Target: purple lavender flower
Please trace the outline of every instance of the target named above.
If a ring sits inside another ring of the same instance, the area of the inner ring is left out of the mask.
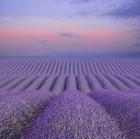
[[[136,91],[118,92],[105,91],[101,92],[97,91],[98,92],[93,92],[91,95],[90,93],[90,97],[101,105],[112,118],[115,118],[119,126],[120,130],[124,132],[127,136],[127,139],[140,139],[140,91]]]
[[[125,139],[125,135],[119,128],[114,118],[111,117],[104,109],[104,108],[95,101],[86,95],[80,92],[78,93],[65,92],[53,99],[47,107],[43,114],[39,117],[27,131],[23,137],[21,138],[24,139]]]
[[[33,92],[11,92],[11,94],[9,93],[2,97],[0,103],[0,138],[3,139],[14,139],[19,138],[19,137],[22,133],[32,122],[40,112],[42,112],[52,96],[54,95],[52,93],[52,95],[45,92],[39,92],[35,91]]]

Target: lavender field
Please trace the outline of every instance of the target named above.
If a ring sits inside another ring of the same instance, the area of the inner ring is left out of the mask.
[[[96,59],[92,58],[11,58],[1,58],[0,61],[0,139],[140,139],[140,60],[106,60]]]

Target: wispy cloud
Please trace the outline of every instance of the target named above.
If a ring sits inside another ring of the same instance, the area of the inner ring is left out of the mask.
[[[140,0],[133,0],[133,2],[131,3],[127,3],[127,2],[126,0],[126,5],[122,5],[119,7],[108,12],[107,11],[107,15],[113,16],[127,18],[131,18],[129,17],[133,18],[138,17],[140,16]]]
[[[71,3],[76,4],[87,3],[96,1],[97,0],[92,1],[94,0],[71,0]]]
[[[46,46],[44,47],[48,46],[46,47],[50,46],[47,44],[49,44],[48,40],[44,39],[40,39],[42,40],[39,40],[39,42],[41,45],[39,46]]]
[[[82,16],[98,16],[96,15],[105,16],[111,16],[127,18],[130,17],[132,18],[140,16],[140,0],[116,0],[118,1],[110,0],[79,0],[71,0],[71,3],[77,5],[81,4],[80,5],[78,9],[77,13]]]
[[[40,40],[40,43],[43,44],[47,44],[48,42],[49,41],[42,39],[44,40]]]
[[[140,43],[136,43],[132,46],[139,47],[140,49]]]
[[[80,36],[76,34],[69,32],[60,32],[62,33],[58,33],[58,35],[64,38],[71,38],[69,39],[75,38],[79,38]]]

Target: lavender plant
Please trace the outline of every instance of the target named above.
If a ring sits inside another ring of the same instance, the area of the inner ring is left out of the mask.
[[[127,139],[140,139],[140,91],[136,91],[118,92],[105,91],[101,92],[97,91],[97,92],[92,93],[91,92],[90,97],[101,105],[112,118],[115,118],[119,126],[119,129],[127,135]]]
[[[18,92],[12,93],[11,94],[11,95],[6,94],[6,96],[1,99],[0,106],[0,138],[3,139],[14,139],[19,138],[19,137],[22,133],[32,122],[40,112],[42,112],[45,107],[49,101],[49,100],[53,95],[48,94],[45,92],[39,92],[35,91],[33,92],[22,92],[16,93]]]
[[[58,96],[54,98],[46,108],[42,115],[38,118],[26,132],[22,138],[23,139],[126,139],[124,134],[123,133],[119,128],[114,118],[111,117],[104,109],[104,108],[95,101],[84,94],[80,92],[78,93],[65,92]]]

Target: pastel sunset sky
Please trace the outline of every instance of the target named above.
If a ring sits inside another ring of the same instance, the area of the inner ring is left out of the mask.
[[[28,56],[67,55],[82,55],[105,56],[128,57],[140,57],[140,0],[73,0],[0,0],[0,56]]]

